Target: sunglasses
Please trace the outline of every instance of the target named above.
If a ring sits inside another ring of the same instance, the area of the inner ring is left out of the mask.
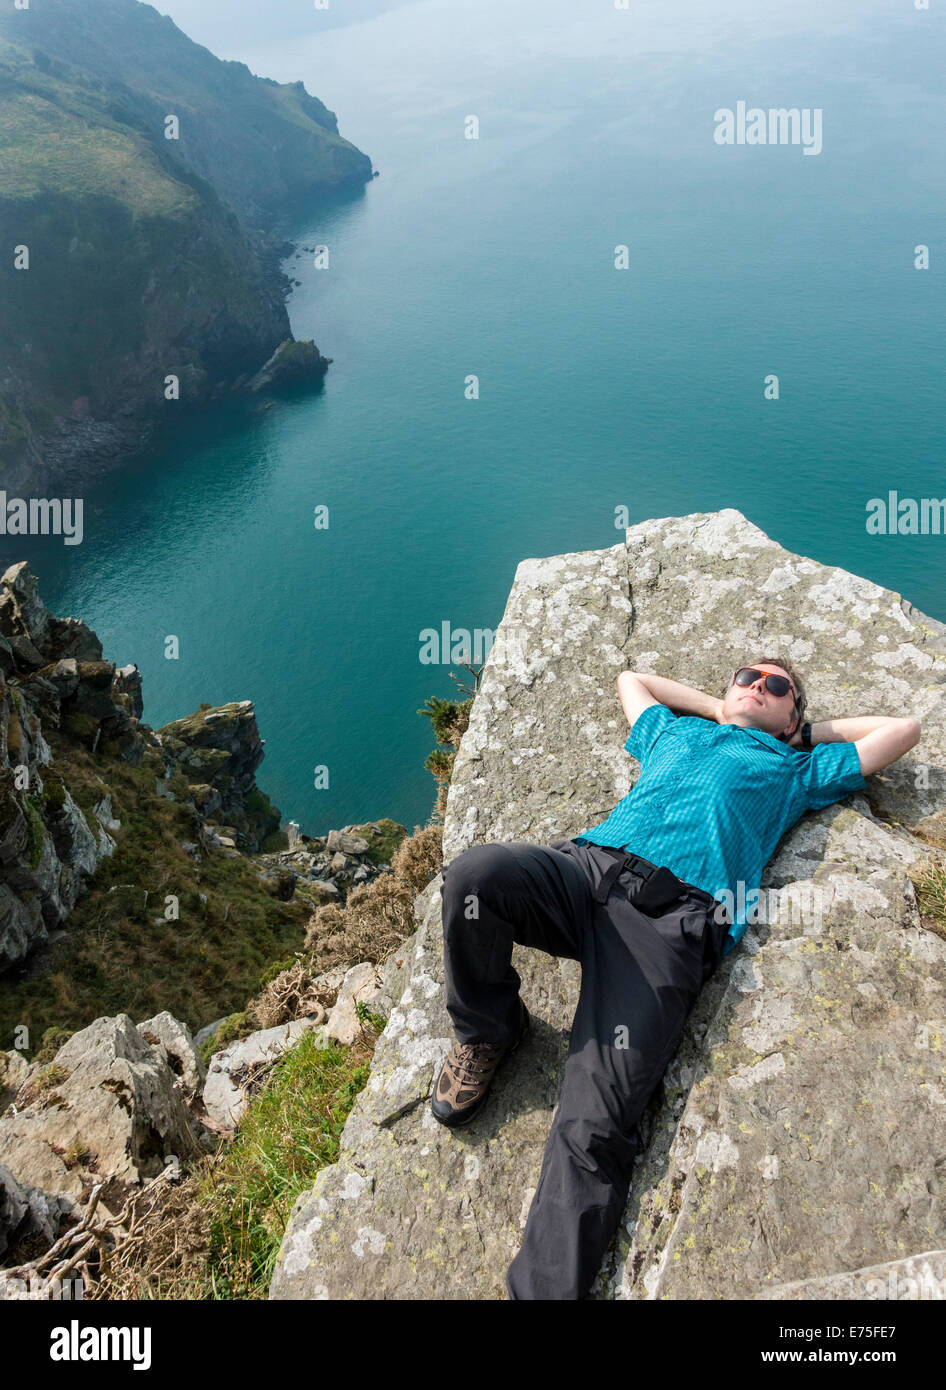
[[[780,697],[794,690],[791,682],[787,677],[760,671],[753,668],[741,668],[734,674],[733,685],[741,687],[749,687],[764,676],[764,685],[775,697]]]

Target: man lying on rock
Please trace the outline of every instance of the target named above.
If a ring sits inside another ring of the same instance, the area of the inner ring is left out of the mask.
[[[589,1292],[626,1204],[641,1114],[678,1047],[687,1016],[703,984],[745,932],[747,912],[727,905],[756,901],[763,868],[785,832],[808,810],[822,808],[865,786],[865,778],[899,758],[918,742],[922,729],[916,718],[858,717],[802,723],[806,700],[802,681],[789,662],[767,658],[737,670],[722,700],[671,679],[625,671],[616,678],[619,696],[632,730],[624,746],[642,765],[639,779],[606,820],[581,835],[548,843],[500,842],[472,845],[446,866],[442,888],[446,1002],[458,1041],[443,1065],[431,1103],[434,1116],[447,1127],[466,1124],[481,1110],[500,1061],[519,1044],[530,1024],[511,957],[514,942],[582,962],[581,983],[559,1100],[519,1252],[509,1266],[505,1284],[511,1299],[580,1299]]]

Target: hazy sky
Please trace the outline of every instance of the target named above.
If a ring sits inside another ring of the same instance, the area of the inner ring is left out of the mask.
[[[363,21],[410,3],[412,0],[329,0],[329,9],[316,10],[311,0],[267,0],[263,5],[256,0],[157,0],[153,7],[163,14],[169,15],[183,32],[221,57],[240,57],[248,49],[280,39],[289,39],[316,34],[320,31]]]
[[[318,34],[409,7],[415,11],[408,22],[428,24],[434,31],[445,22],[467,31],[479,29],[479,37],[502,45],[504,34],[502,11],[488,2],[468,6],[460,0],[328,0],[328,9],[316,9],[312,0],[157,0],[153,8],[170,16],[187,35],[223,58],[240,58],[255,70],[252,55],[285,40],[316,38]],[[850,27],[850,21],[914,10],[911,0],[818,0],[682,0],[629,0],[626,23],[643,51],[709,46],[738,36],[763,40],[813,29],[822,32]],[[531,8],[543,31],[561,31],[564,51],[581,52],[582,28],[595,30],[593,10],[614,8],[614,0],[503,0],[526,16]]]

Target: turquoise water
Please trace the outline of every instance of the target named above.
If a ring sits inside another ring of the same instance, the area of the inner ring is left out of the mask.
[[[289,304],[293,329],[334,359],[322,392],[281,401],[266,413],[223,406],[86,495],[85,542],[72,548],[48,538],[26,547],[52,610],[81,616],[100,633],[109,659],[137,662],[144,674],[145,720],[156,726],[207,701],[254,699],[267,749],[259,783],[309,832],[389,814],[410,827],[427,819],[436,787],[422,763],[433,743],[429,722],[415,713],[429,694],[453,695],[449,668],[419,662],[421,629],[497,627],[520,559],[614,545],[616,506],[636,520],[735,506],[785,547],[869,577],[945,621],[946,536],[868,536],[866,501],[893,488],[910,497],[946,496],[942,363],[944,208],[943,14],[867,0],[834,5],[830,21],[808,2],[782,7],[638,3],[630,14],[594,4],[432,0],[307,38],[247,9],[238,49],[220,18],[187,0],[174,19],[215,51],[283,81],[302,78],[381,173],[361,196],[305,219],[294,231],[302,245],[329,244],[331,270],[292,257],[287,266],[302,282]],[[742,100],[761,106],[822,107],[824,151],[815,158],[786,146],[721,148],[713,142],[714,111]],[[931,245],[932,269],[913,270],[913,246]],[[763,378],[779,374],[781,399],[763,400]],[[631,270],[612,269],[616,244],[629,245]],[[480,116],[480,140],[462,139],[467,114]],[[479,374],[481,399],[463,398],[467,374]],[[164,659],[166,635],[180,637],[180,660]],[[315,505],[329,506],[329,529],[313,528]],[[315,766],[328,767],[328,788],[314,788]]]

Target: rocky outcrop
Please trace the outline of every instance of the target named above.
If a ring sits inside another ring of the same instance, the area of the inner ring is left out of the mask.
[[[326,1025],[327,1038],[350,1047],[361,1031],[361,1022],[358,1016],[357,1006],[360,1002],[372,1009],[381,996],[385,971],[370,962],[362,962],[351,967],[345,974]]]
[[[811,719],[875,712],[916,715],[924,725],[918,748],[868,782],[864,793],[805,817],[784,837],[762,880],[778,910],[752,928],[702,991],[677,1054],[647,1108],[627,1211],[591,1294],[598,1299],[756,1298],[946,1249],[946,1190],[941,1169],[946,1146],[946,941],[921,920],[908,869],[926,859],[946,802],[946,628],[869,580],[785,551],[737,511],[642,522],[613,548],[521,562],[453,769],[444,832],[444,863],[474,842],[572,836],[605,818],[636,776],[614,680],[621,668],[653,670],[720,693],[736,665],[765,651],[780,650],[807,676]],[[418,931],[398,954],[407,958],[368,1079],[347,1120],[339,1156],[293,1207],[272,1281],[271,1298],[502,1299],[506,1268],[519,1247],[557,1098],[579,982],[577,963],[516,947],[513,959],[535,1025],[479,1117],[460,1132],[442,1128],[429,1112],[429,1092],[454,1036],[444,1002],[439,876],[416,900]],[[852,1277],[838,1296],[863,1285]]]
[[[225,823],[236,830],[238,844],[252,852],[256,851],[267,835],[279,827],[280,814],[255,787],[254,773],[264,758],[264,741],[260,737],[252,701],[241,701],[214,708],[201,709],[194,714],[166,725],[156,731],[155,736],[166,759],[168,772],[179,771],[187,778],[192,800],[208,823]]]
[[[19,1182],[5,1165],[0,1162],[0,1260],[15,1243],[30,1237],[38,1237],[49,1246],[56,1238],[63,1220],[73,1209],[73,1205],[68,1198],[53,1197],[39,1189]],[[4,1276],[0,1272],[0,1297],[7,1297]]]
[[[116,688],[116,667],[102,660],[99,640],[82,622],[56,620],[42,604],[30,567],[23,563],[11,567],[0,580],[0,650],[5,658],[0,683],[0,971],[21,958],[69,915],[85,880],[114,848],[110,802],[100,795],[93,809],[81,810],[53,761],[48,736],[53,729],[66,731],[85,749],[107,752],[131,762],[140,761],[144,744],[136,722]]]
[[[246,701],[203,710],[156,733],[142,723],[141,675],[135,666],[118,667],[104,659],[97,636],[79,620],[57,618],[47,611],[28,565],[20,562],[0,577],[0,973],[23,959],[67,919],[87,879],[113,850],[122,824],[115,816],[106,776],[112,762],[141,766],[146,754],[161,770],[152,785],[173,799],[167,780],[182,772],[197,831],[209,852],[229,838],[213,829],[223,817],[239,845],[253,851],[279,824],[279,812],[255,786],[254,774],[264,754],[252,703]]]
[[[381,968],[364,961],[349,969],[333,968],[313,981],[326,1001],[313,1012],[233,1041],[213,1054],[206,1069],[197,1050],[206,1029],[193,1038],[187,1026],[166,1010],[135,1025],[126,1014],[99,1018],[67,1041],[48,1064],[28,1063],[18,1052],[0,1053],[0,1260],[26,1237],[39,1237],[48,1247],[59,1234],[64,1221],[78,1216],[95,1183],[103,1182],[105,1205],[117,1210],[130,1190],[175,1160],[180,1164],[213,1148],[215,1135],[231,1135],[285,1053],[311,1030],[320,1049],[335,1041],[350,1046],[362,1029],[356,1006],[362,1000],[374,1010],[389,997],[400,961]]]
[[[350,827],[330,831],[326,837],[303,836],[295,846],[285,850],[260,855],[258,861],[263,867],[262,879],[274,896],[291,896],[288,887],[290,880],[293,892],[299,879],[324,902],[345,902],[350,888],[369,883],[391,867],[372,852],[375,844],[391,845],[393,835],[397,842],[408,835],[405,827],[389,819],[384,822],[371,822],[356,828],[363,833],[355,834]]]
[[[210,1138],[191,1114],[188,1103],[194,1094],[187,1081],[203,1073],[186,1029],[166,1014],[145,1021],[136,1028],[127,1014],[100,1018],[70,1038],[57,1052],[52,1063],[32,1073],[0,1120],[0,1248],[32,1231],[54,1239],[63,1215],[76,1216],[95,1182],[106,1182],[103,1200],[111,1210],[119,1209],[129,1189],[162,1171],[173,1158],[182,1163],[200,1153]]]
[[[323,378],[332,359],[323,357],[314,343],[310,340],[299,341],[286,339],[245,386],[249,393],[256,393],[266,390],[272,391],[304,383],[318,382]]]
[[[205,1080],[206,1070],[199,1056],[196,1041],[186,1024],[175,1018],[170,1012],[166,1010],[136,1025],[142,1038],[155,1049],[162,1048],[168,1065],[178,1079],[186,1095],[193,1096],[201,1090]]]
[[[6,1052],[0,1052],[0,1113],[7,1106],[25,1083],[32,1071],[38,1068],[39,1063],[29,1063],[23,1055],[12,1048]]]

